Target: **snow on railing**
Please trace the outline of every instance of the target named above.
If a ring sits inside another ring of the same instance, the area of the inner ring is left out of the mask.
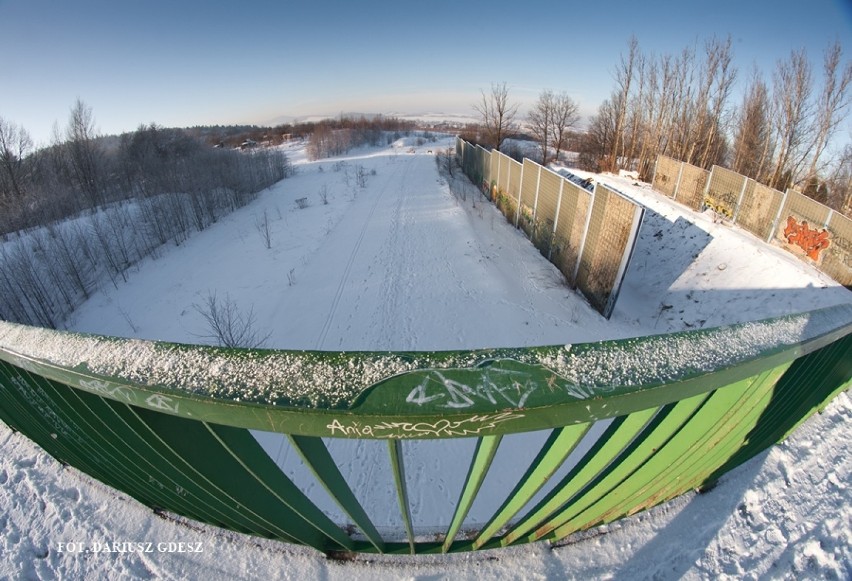
[[[484,549],[543,539],[553,540],[644,509],[708,483],[780,439],[847,385],[852,377],[852,304],[722,328],[588,344],[449,352],[336,352],[227,349],[83,335],[0,322],[0,420],[34,440],[52,455],[155,508],[232,529],[311,546],[326,553],[364,551],[425,553]]]

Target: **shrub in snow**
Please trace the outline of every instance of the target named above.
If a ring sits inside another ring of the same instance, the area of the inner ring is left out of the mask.
[[[200,338],[215,341],[219,346],[230,347],[260,348],[269,337],[270,333],[263,334],[255,329],[256,321],[252,306],[246,314],[240,310],[233,299],[226,293],[224,301],[220,301],[215,292],[208,292],[203,304],[194,304],[193,308],[202,316],[207,325],[207,332],[197,336]]]

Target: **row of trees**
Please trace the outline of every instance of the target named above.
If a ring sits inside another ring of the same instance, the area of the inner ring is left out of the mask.
[[[403,120],[393,117],[376,116],[369,119],[364,116],[356,117],[341,116],[335,119],[328,119],[305,126],[299,126],[300,130],[308,132],[308,142],[306,146],[306,153],[309,159],[316,160],[341,155],[353,148],[363,145],[378,146],[386,136],[396,134],[398,138],[403,132],[407,134],[416,127],[414,122]]]
[[[58,326],[101,282],[126,280],[126,270],[143,258],[156,255],[165,243],[181,244],[194,231],[203,230],[224,215],[254,199],[258,192],[293,173],[285,156],[278,151],[262,149],[245,152],[212,148],[179,129],[165,129],[152,124],[112,139],[96,136],[91,110],[80,101],[72,108],[67,128],[51,146],[34,152],[26,130],[0,119],[0,131],[5,141],[0,141],[0,205],[0,235],[0,319],[51,327]],[[7,147],[11,143],[26,147]]]
[[[631,38],[614,71],[614,89],[590,120],[585,132],[576,132],[577,106],[567,95],[544,90],[524,120],[518,120],[518,106],[510,101],[506,84],[494,84],[474,107],[480,118],[480,135],[466,135],[481,143],[500,150],[507,136],[520,132],[527,133],[538,143],[544,163],[556,158],[569,141],[581,167],[593,171],[637,170],[646,179],[650,178],[657,155],[667,155],[707,169],[717,163],[781,190],[795,185],[822,202],[842,210],[852,206],[852,145],[841,151],[831,149],[832,141],[849,112],[852,61],[844,60],[840,43],[830,44],[823,55],[821,74],[817,75],[804,49],[792,51],[788,58],[779,60],[769,82],[757,68],[747,78],[740,103],[732,102],[739,73],[734,63],[731,39],[712,38],[704,42],[700,50],[690,45],[677,54],[650,55],[642,51],[636,38]]]
[[[568,145],[570,136],[579,119],[577,103],[565,92],[555,92],[549,89],[542,91],[524,121],[518,118],[518,104],[510,102],[509,89],[505,83],[493,83],[489,93],[481,92],[481,100],[473,106],[482,121],[478,127],[468,127],[462,133],[462,137],[469,142],[482,144],[504,152],[513,157],[521,153],[512,148],[506,149],[503,145],[507,138],[520,133],[529,133],[537,145],[540,155],[539,161],[544,164],[557,160]]]
[[[224,147],[237,148],[246,141],[252,141],[265,146],[277,146],[289,139],[308,139],[318,128],[325,127],[333,129],[343,129],[356,135],[356,141],[367,143],[369,139],[377,139],[376,132],[409,132],[415,129],[416,122],[378,115],[370,116],[362,115],[342,114],[336,118],[317,121],[297,121],[279,124],[272,127],[254,126],[197,126],[186,130],[192,135],[212,145],[220,145]]]
[[[599,108],[578,145],[581,164],[590,169],[612,171],[622,168],[637,169],[644,178],[650,177],[656,157],[661,153],[707,169],[717,163],[780,190],[795,186],[840,209],[848,197],[850,184],[837,181],[850,157],[830,150],[832,139],[848,114],[852,76],[852,62],[843,60],[841,44],[833,42],[824,53],[820,84],[805,50],[794,50],[787,58],[778,61],[769,82],[756,67],[748,76],[740,103],[732,101],[737,75],[730,39],[707,39],[701,52],[689,46],[677,54],[650,55],[643,53],[633,37],[615,69],[615,86],[609,98]]]

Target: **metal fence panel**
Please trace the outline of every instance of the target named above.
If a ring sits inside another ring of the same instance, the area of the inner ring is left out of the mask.
[[[848,287],[852,287],[852,219],[833,211],[828,227],[831,237],[831,243],[824,254],[822,262],[822,270],[837,281]]]
[[[480,172],[480,179],[479,183],[476,183],[477,187],[481,187],[485,184],[486,185],[491,181],[491,155],[490,151],[478,145],[476,147],[477,165]]]
[[[755,235],[768,242],[774,238],[777,243],[801,259],[809,262],[845,286],[852,286],[852,229],[848,226],[850,220],[826,206],[798,192],[790,190],[784,194],[730,170],[715,165],[711,174],[699,168],[661,155],[657,160],[653,188],[664,195],[671,196],[694,210],[700,211],[705,203]],[[703,194],[706,185],[706,201]]]
[[[554,232],[554,227],[557,223],[557,210],[561,188],[564,178],[546,168],[542,168],[539,179],[539,186],[535,217],[535,226],[532,238],[533,243],[545,257],[551,258],[551,249]]]
[[[709,178],[709,172],[700,168],[684,163],[675,199],[679,202],[696,211],[701,211],[704,200],[704,194],[707,182]]]
[[[713,166],[704,200],[704,204],[727,218],[733,218],[736,211],[739,200],[743,193],[747,180],[745,176],[719,166]]]
[[[504,156],[504,160],[510,167],[508,186],[507,191],[516,201],[520,199],[522,172],[523,170],[523,165],[508,156]]]
[[[764,241],[768,239],[772,231],[775,221],[784,199],[784,193],[749,179],[748,185],[740,205],[737,210],[735,222]]]
[[[775,238],[783,247],[803,260],[808,260],[817,265],[821,265],[826,249],[832,245],[831,234],[824,229],[832,213],[831,209],[800,193],[792,190],[788,190],[775,232]]]
[[[797,222],[806,221],[813,228],[823,228],[828,221],[831,209],[795,190],[788,190],[787,197],[781,215],[781,224],[789,217],[793,216]],[[779,228],[779,238],[783,240],[783,228]]]
[[[631,252],[636,229],[636,204],[601,184],[596,184],[591,216],[585,242],[580,259],[576,285],[595,308],[602,312],[606,310],[612,295],[620,284],[619,276],[623,274],[624,254]]]
[[[538,188],[540,173],[542,169],[540,165],[524,157],[523,165],[522,182],[521,180],[520,210],[518,216],[517,226],[522,229],[530,240],[534,239],[535,231],[535,213],[538,195]]]
[[[517,193],[513,195],[510,191],[510,174],[513,169],[513,165],[510,158],[504,154],[497,152],[496,153],[499,163],[499,176],[497,182],[498,189],[504,194],[512,198],[517,204]]]
[[[666,156],[658,156],[652,184],[653,189],[660,192],[669,197],[674,198],[682,166],[682,162]]]
[[[557,223],[556,231],[552,245],[551,259],[565,276],[570,285],[574,286],[577,267],[592,203],[592,194],[572,182],[565,180],[562,187],[563,188]]]

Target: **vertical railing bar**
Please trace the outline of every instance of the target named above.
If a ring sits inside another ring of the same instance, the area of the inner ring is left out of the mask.
[[[153,435],[162,446],[203,483],[211,488],[209,494],[218,500],[227,500],[231,506],[242,506],[243,504],[229,492],[206,476],[196,464],[185,458],[183,454],[177,450],[172,442],[167,440],[164,434],[149,423],[140,413],[156,418],[161,412],[127,406],[132,414],[137,417],[140,422],[148,427]],[[289,531],[283,529],[263,516],[253,509],[243,506],[243,509],[237,512],[252,526],[265,529],[270,533],[279,534],[284,538],[294,539],[299,544],[314,546],[313,544],[297,538]],[[201,422],[202,427],[206,427],[206,422]],[[320,546],[315,548],[322,550]]]
[[[73,442],[61,442],[66,449],[79,446],[86,456],[95,459],[100,472],[109,474],[112,480],[124,484],[135,495],[141,498],[150,498],[150,495],[138,479],[132,476],[132,472],[122,460],[129,460],[126,456],[120,453],[112,443],[107,438],[97,442],[86,435],[85,429],[81,425],[79,421],[75,423],[72,418],[72,412],[67,409],[71,405],[66,402],[61,404],[45,392],[47,388],[53,388],[45,378],[22,369],[16,370],[19,378],[27,384],[32,393],[37,396],[41,406],[47,407],[61,421],[74,427]],[[55,444],[60,444],[61,438],[57,433],[52,433]],[[39,411],[35,403],[28,400],[27,404]],[[28,376],[29,380],[24,379],[24,374]],[[80,420],[79,414],[74,412]]]
[[[554,429],[541,448],[539,452],[517,484],[481,531],[474,543],[474,548],[482,547],[486,543],[516,514],[527,504],[530,500],[548,481],[569,456],[587,433],[593,424],[585,423]]]
[[[718,457],[729,453],[738,434],[745,432],[748,428],[747,423],[741,421],[752,409],[761,407],[763,401],[771,396],[768,392],[758,388],[770,374],[762,374],[761,378],[752,384],[745,393],[737,390],[733,404],[726,402],[727,409],[715,420],[705,414],[694,417],[690,420],[700,435],[691,439],[682,433],[678,438],[671,440],[656,461],[650,461],[641,473],[637,472],[636,479],[645,482],[634,487],[634,491],[619,501],[611,503],[590,514],[580,513],[555,528],[548,538],[561,538],[577,530],[585,529],[598,523],[612,521],[615,515],[625,512],[632,514],[665,500],[668,495],[661,495],[666,485],[658,486],[660,482],[679,484],[685,491],[693,487],[692,481],[704,474],[705,466],[712,466]],[[720,394],[718,390],[713,393],[714,402],[706,408],[711,414],[723,405],[717,396],[731,397],[731,392]],[[656,472],[659,463],[665,463],[664,467]],[[704,447],[709,448],[709,453],[700,453]],[[683,430],[692,430],[693,426],[687,425]]]
[[[99,402],[117,418],[118,422],[111,425],[105,418],[88,404],[76,389],[68,388],[65,394],[48,382],[43,389],[49,388],[55,393],[57,398],[62,399],[76,415],[79,422],[87,425],[94,431],[102,433],[84,417],[74,404],[69,401],[67,397],[74,397],[79,404],[88,411],[88,414],[97,419],[107,432],[112,434],[115,438],[102,438],[104,442],[109,443],[115,451],[115,457],[122,466],[134,466],[141,472],[156,475],[175,486],[181,486],[189,497],[190,494],[198,503],[189,500],[183,501],[178,493],[173,494],[171,489],[165,489],[166,495],[177,499],[176,506],[189,506],[193,511],[210,519],[218,511],[210,509],[209,505],[197,494],[179,484],[177,480],[159,467],[137,448],[128,444],[127,438],[116,431],[122,424],[132,436],[138,445],[147,445],[145,439],[134,429],[125,422],[121,416],[117,414],[112,406],[103,398],[93,394],[87,394],[94,398],[92,402]],[[118,440],[126,445],[126,451],[110,443]],[[154,449],[149,447],[159,459],[165,461]],[[127,405],[117,402],[112,402],[116,405]],[[130,455],[131,454],[139,461],[134,461]]]
[[[5,386],[9,393],[6,399],[8,413],[14,416],[18,422],[26,431],[21,431],[29,438],[39,443],[39,439],[50,444],[42,446],[56,457],[55,451],[63,452],[61,461],[66,462],[76,459],[78,463],[73,465],[83,471],[93,475],[108,484],[115,481],[114,477],[98,463],[92,463],[90,455],[80,454],[80,450],[65,444],[50,430],[45,426],[43,418],[37,416],[28,409],[34,407],[32,403],[19,401],[19,398],[26,399],[16,392],[12,388]],[[4,371],[0,364],[0,374],[9,377],[9,373]]]
[[[415,555],[415,542],[410,511],[410,506],[407,491],[402,453],[402,447],[400,439],[389,439],[387,440],[392,469],[398,497],[400,511],[410,547],[410,553]]]
[[[385,542],[344,478],[321,438],[292,435],[287,435],[291,443],[307,466],[331,497],[361,530],[373,546],[381,553],[385,551]]]
[[[577,465],[557,486],[549,495],[533,508],[506,534],[501,542],[504,546],[514,542],[551,516],[568,502],[594,478],[621,454],[637,435],[641,433],[659,410],[659,408],[651,408],[615,418],[606,431]]]
[[[221,427],[215,427],[205,423],[206,428],[222,447],[254,480],[280,502],[302,518],[310,525],[346,550],[351,550],[354,546],[352,539],[346,535],[342,529],[337,526],[279,470],[280,481],[274,489],[265,478],[258,474],[257,469],[247,464],[243,459],[246,454],[237,454],[232,447],[239,442],[231,442],[227,435],[220,434]],[[256,440],[251,439],[256,445]]]
[[[787,369],[775,383],[773,390],[774,395],[779,388],[777,384],[783,381],[782,385],[791,385],[797,387],[792,395],[787,389],[780,405],[773,407],[762,415],[764,429],[756,429],[748,434],[749,445],[754,444],[765,447],[787,436],[803,419],[798,422],[778,438],[773,435],[775,429],[769,426],[784,418],[794,415],[789,410],[796,410],[804,406],[806,410],[811,404],[806,397],[813,393],[825,393],[824,389],[815,389],[812,380],[815,375],[813,367],[823,367],[827,361],[833,368],[835,356],[840,364],[850,360],[849,356],[852,336],[848,336],[805,356],[807,361],[802,363],[798,360],[789,364],[794,369]],[[741,446],[725,465],[730,469],[750,457],[750,453],[746,446]],[[836,382],[838,375],[820,373],[820,384],[828,381]],[[845,382],[834,387],[834,393],[852,383],[852,377]],[[805,396],[801,401],[792,396],[797,394]],[[834,354],[835,349],[843,352],[838,355]],[[824,401],[824,396],[819,399]]]
[[[126,491],[133,491],[137,487],[128,484],[127,478],[116,478],[114,474],[116,470],[112,463],[91,463],[92,459],[104,458],[102,454],[92,453],[88,454],[84,457],[81,457],[76,453],[80,450],[76,447],[72,449],[64,445],[57,439],[52,439],[51,444],[65,451],[65,458],[78,458],[77,463],[72,464],[76,467],[83,470],[88,473],[94,475],[100,480],[107,483],[116,482],[113,486],[118,489]],[[130,410],[130,406],[113,400],[107,400],[94,394],[86,394],[95,397],[106,404],[120,420],[126,424],[124,420],[113,406],[120,406],[124,409]],[[235,527],[245,527],[245,524],[215,509],[211,509],[210,511],[214,517],[218,513],[219,517],[210,521],[221,522],[230,521]],[[133,433],[138,435],[139,439],[153,451],[155,455],[163,461],[165,465],[170,467],[178,473],[177,469],[173,467],[172,463],[166,459],[150,445],[146,439],[133,428],[128,425],[128,429]],[[87,438],[83,439],[81,435],[74,439],[80,441],[76,444],[83,446],[87,449],[92,449],[91,438]],[[201,488],[202,495],[193,495],[198,497],[200,502],[204,502],[203,496],[209,497],[210,493]],[[284,535],[281,537],[292,542],[298,542],[295,538],[290,535]],[[134,492],[139,499],[147,498],[148,495],[138,492]],[[205,510],[195,510],[190,512],[199,515],[205,514]],[[79,400],[81,396],[75,389],[69,388]],[[158,470],[174,483],[176,482],[173,477],[168,477],[162,470]],[[160,503],[147,501],[150,506],[155,506]],[[38,376],[41,381],[47,381],[44,377]],[[148,426],[142,423],[146,430],[151,430]],[[39,426],[35,428],[38,432],[43,429]],[[88,408],[90,407],[85,402],[80,402]],[[2,366],[0,366],[0,374],[3,374]],[[23,370],[19,370],[19,374],[26,372]],[[55,386],[49,386],[56,392]],[[186,493],[192,493],[188,489]],[[23,411],[21,412],[27,414],[27,412]]]
[[[533,540],[538,540],[607,498],[613,499],[619,496],[615,491],[665,447],[707,401],[709,394],[701,394],[665,406],[649,423],[647,428],[630,443],[615,461],[593,479],[572,499],[570,504],[536,530],[529,538]]]
[[[554,530],[553,537],[561,537],[574,531],[587,528],[597,522],[608,522],[612,516],[624,510],[635,512],[644,508],[647,501],[666,487],[659,482],[679,483],[688,491],[692,484],[684,484],[707,465],[712,465],[716,457],[728,453],[729,448],[722,444],[731,438],[718,438],[722,434],[737,434],[745,430],[742,419],[761,406],[762,401],[767,397],[766,390],[761,389],[768,381],[774,385],[780,371],[772,370],[754,377],[746,389],[714,390],[707,399],[708,405],[704,405],[700,415],[696,413],[682,429],[678,438],[672,440],[662,447],[656,461],[652,460],[643,474],[637,475],[637,479],[646,478],[644,482],[625,498],[617,495],[623,499],[596,516],[583,517],[586,523],[571,525],[569,521]],[[655,461],[666,463],[660,470],[651,470]],[[691,439],[683,432],[694,429],[699,433]],[[710,453],[700,453],[703,447],[709,448]]]
[[[466,480],[442,547],[442,552],[446,553],[454,540],[477,495],[483,481],[488,472],[503,436],[485,436],[478,439]]]

